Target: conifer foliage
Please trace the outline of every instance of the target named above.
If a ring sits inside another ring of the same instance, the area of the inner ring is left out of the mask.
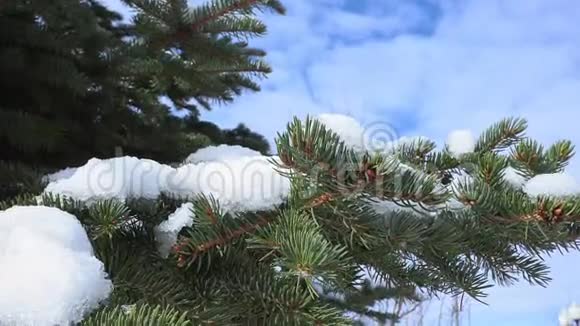
[[[254,15],[255,11],[269,9],[282,14],[285,9],[276,1],[213,1],[199,7],[191,7],[186,0],[128,0],[124,2],[136,13],[131,22],[125,23],[119,14],[110,11],[96,0],[7,0],[0,5],[0,160],[49,168],[78,165],[93,157],[112,157],[120,147],[124,153],[169,162],[179,162],[188,154],[212,141],[182,119],[171,114],[172,109],[198,116],[200,109],[210,109],[214,103],[230,102],[245,90],[259,91],[258,80],[270,72],[270,68],[262,59],[264,51],[248,47],[248,38],[264,35],[266,28]],[[268,144],[259,135],[251,134],[247,146],[264,152],[268,152]]]
[[[44,205],[55,206],[76,215],[89,235],[97,257],[103,262],[114,287],[108,300],[83,321],[82,325],[356,325],[352,316],[362,315],[377,321],[396,320],[397,316],[371,309],[375,302],[392,297],[414,301],[423,296],[446,294],[484,300],[490,284],[509,285],[519,278],[543,287],[550,282],[549,271],[541,256],[559,250],[577,249],[575,224],[580,218],[580,199],[576,197],[535,196],[506,179],[507,169],[513,169],[525,181],[541,174],[561,172],[573,155],[573,146],[567,141],[558,142],[545,150],[525,136],[526,120],[507,119],[487,129],[478,140],[472,153],[453,155],[445,148],[438,152],[434,142],[422,139],[372,151],[361,151],[345,145],[340,136],[315,119],[293,120],[276,140],[279,158],[271,161],[291,182],[291,191],[284,203],[271,210],[232,213],[224,210],[213,196],[200,195],[190,198],[173,198],[167,195],[157,199],[134,198],[123,202],[113,199],[88,203],[44,193],[40,201]],[[154,229],[184,202],[191,203],[192,224],[183,228],[168,258],[159,255]],[[19,197],[0,205],[2,209],[17,205],[37,205],[39,200],[32,195]],[[389,208],[380,211],[376,205]]]
[[[247,146],[265,153],[265,140],[242,125],[227,132],[198,119],[199,108],[209,109],[212,103],[231,101],[244,90],[260,90],[256,80],[271,70],[261,59],[265,52],[250,47],[244,39],[265,34],[265,25],[254,16],[260,10],[285,11],[277,0],[215,0],[193,8],[184,0],[124,0],[137,14],[129,24],[94,0],[15,0],[0,2],[0,151],[5,173],[0,173],[2,187],[0,211],[16,206],[46,205],[73,214],[85,230],[95,256],[103,265],[113,287],[109,297],[79,323],[88,326],[123,325],[354,325],[356,316],[365,316],[380,323],[400,316],[372,309],[374,304],[389,297],[411,302],[440,293],[483,300],[491,284],[509,285],[520,278],[542,287],[550,283],[549,271],[541,256],[560,250],[577,249],[580,197],[536,193],[530,185],[562,172],[575,153],[570,141],[560,141],[547,148],[526,136],[527,121],[515,118],[505,119],[485,130],[476,142],[473,151],[459,155],[424,138],[368,150],[348,146],[338,134],[316,119],[294,120],[276,138],[277,155],[270,162],[289,182],[288,195],[275,207],[253,211],[233,211],[209,192],[182,197],[167,192],[158,196],[100,197],[82,202],[64,193],[47,193],[41,175],[19,163],[37,164],[44,167],[63,167],[85,163],[89,157],[111,157],[113,148],[121,146],[126,153],[163,162],[180,161],[197,148],[213,142]],[[188,219],[167,256],[159,248],[159,226],[185,207]],[[177,109],[193,112],[185,120],[171,115],[167,100]],[[164,175],[170,178],[177,169],[163,165]],[[139,180],[136,184],[169,183],[164,180]],[[510,180],[509,173],[520,181]]]

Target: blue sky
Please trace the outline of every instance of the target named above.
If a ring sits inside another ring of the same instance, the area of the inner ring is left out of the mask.
[[[264,15],[264,19],[269,27],[269,36],[253,41],[252,45],[266,49],[274,72],[263,84],[263,91],[256,94],[246,94],[234,103],[203,114],[203,118],[217,123],[223,127],[232,127],[241,122],[271,139],[293,116],[329,112],[350,114],[366,124],[379,122],[391,126],[398,136],[421,135],[442,142],[450,130],[467,128],[477,132],[503,117],[515,115],[527,118],[530,126],[529,135],[547,144],[561,138],[567,138],[580,145],[580,30],[580,1],[573,0],[289,0],[284,2],[288,9],[287,16]],[[555,325],[560,308],[574,300],[580,301],[580,289],[577,285],[580,257],[578,253],[549,259],[554,280],[548,289],[523,285],[492,290],[486,306],[473,304],[471,310],[471,325]],[[580,174],[579,158],[570,167],[570,172],[578,178]],[[107,0],[113,7],[124,10],[116,0]]]

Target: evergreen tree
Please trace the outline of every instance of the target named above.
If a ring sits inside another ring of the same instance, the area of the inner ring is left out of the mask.
[[[381,299],[394,297],[416,300],[418,292],[425,296],[445,294],[483,300],[491,282],[504,286],[522,278],[532,284],[546,286],[550,279],[541,255],[577,247],[577,234],[574,224],[580,217],[580,199],[576,197],[531,196],[505,180],[506,167],[513,167],[525,180],[537,175],[562,171],[573,155],[573,147],[569,141],[560,141],[546,149],[524,135],[526,122],[520,119],[506,119],[490,127],[478,140],[473,153],[455,156],[447,148],[437,152],[433,142],[422,139],[380,152],[360,152],[347,146],[338,136],[316,120],[301,121],[296,118],[276,140],[280,172],[291,178],[292,190],[285,203],[274,210],[233,214],[225,213],[212,197],[202,196],[191,198],[193,225],[183,229],[169,259],[160,258],[154,239],[154,228],[184,200],[165,197],[155,201],[134,199],[124,203],[110,200],[87,204],[44,194],[42,204],[56,206],[73,213],[82,222],[91,238],[98,258],[103,261],[115,287],[106,305],[83,321],[83,325],[354,325],[348,313],[363,314],[383,321],[397,316],[373,313],[369,306]],[[32,196],[3,203],[0,208],[39,202]],[[402,209],[380,212],[372,206],[376,203],[396,203]],[[383,286],[371,292],[365,273]]]
[[[239,145],[247,147],[253,149],[262,153],[268,153],[269,146],[266,139],[263,136],[252,131],[247,127],[243,124],[239,124],[236,128],[229,130],[225,130],[224,135],[225,136],[224,143],[231,145]]]
[[[221,130],[216,124],[206,121],[200,121],[198,116],[191,115],[185,119],[185,130],[194,130],[208,137],[212,144],[219,144],[238,145],[255,150],[265,155],[270,153],[269,142],[261,135],[252,131],[243,124],[239,124],[236,128]]]
[[[256,10],[271,9],[282,14],[284,8],[276,1],[214,1],[198,7],[190,7],[185,0],[166,1],[134,0],[124,1],[137,12],[131,23],[124,24],[119,15],[110,11],[96,0],[9,0],[2,3],[0,12],[0,160],[52,168],[80,165],[92,157],[112,157],[119,146],[126,153],[168,162],[180,161],[188,154],[208,143],[206,138],[197,136],[197,130],[187,129],[187,122],[172,115],[172,109],[197,115],[200,109],[210,109],[213,103],[230,102],[244,90],[259,91],[257,80],[270,72],[269,66],[262,61],[263,51],[249,47],[246,40],[251,37],[263,35],[267,28],[253,15]],[[267,151],[267,142],[256,143],[253,137],[250,145]]]

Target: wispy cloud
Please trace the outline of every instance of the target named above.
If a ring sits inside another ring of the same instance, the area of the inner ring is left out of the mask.
[[[580,92],[576,92],[579,83],[580,34],[575,32],[575,24],[580,15],[580,5],[574,1],[534,1],[465,1],[432,2],[428,5],[420,5],[410,1],[363,1],[368,9],[348,11],[349,5],[329,6],[319,2],[295,1],[289,4],[289,15],[285,17],[267,17],[271,35],[257,43],[270,51],[270,61],[276,70],[270,80],[266,81],[264,92],[243,97],[235,104],[208,116],[223,118],[228,122],[243,120],[271,136],[275,123],[265,124],[253,112],[282,112],[279,119],[283,122],[288,113],[302,114],[317,106],[318,111],[337,111],[351,113],[363,119],[378,118],[388,119],[397,115],[415,115],[419,122],[414,131],[439,139],[451,128],[462,126],[479,130],[506,115],[521,115],[530,118],[531,133],[547,142],[560,137],[575,138],[573,124]],[[283,94],[290,96],[298,103],[261,103],[274,96],[284,98]],[[546,124],[546,117],[554,117],[554,123]],[[265,116],[271,123],[272,115]],[[379,18],[373,11],[384,15]]]

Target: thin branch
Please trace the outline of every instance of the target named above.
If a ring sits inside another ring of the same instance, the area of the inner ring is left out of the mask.
[[[191,25],[194,30],[199,30],[203,26],[209,22],[226,14],[230,12],[250,6],[259,1],[257,0],[242,0],[244,1],[237,2],[218,11],[212,15],[209,15],[203,19]]]

